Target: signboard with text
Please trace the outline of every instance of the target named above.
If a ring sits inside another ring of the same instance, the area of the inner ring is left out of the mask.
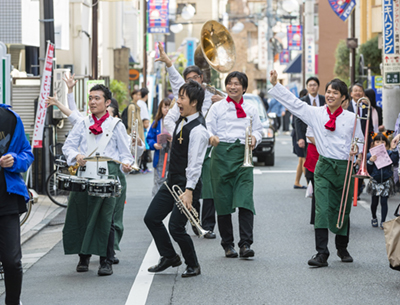
[[[400,38],[399,40],[400,32],[400,6],[399,1],[395,0],[384,0],[383,3],[383,56],[382,62],[383,62],[384,79],[383,77],[384,84],[396,85],[400,84]]]
[[[54,46],[53,44],[49,43],[47,49],[44,69],[42,74],[40,94],[36,113],[35,124],[32,142],[34,148],[42,148],[43,132],[47,110],[45,102],[48,97],[50,93],[51,85],[52,70],[53,66]]]
[[[169,33],[169,12],[168,10],[169,0],[148,0],[147,4],[148,8],[148,28],[147,26],[148,33],[152,34],[157,33],[165,34]]]
[[[267,22],[265,17],[264,19],[259,21],[258,28],[258,69],[262,70],[266,70],[267,68],[268,44],[266,37],[268,28]]]
[[[290,51],[288,50],[283,50],[279,55],[279,60],[281,65],[284,65],[289,64],[290,58]]]
[[[194,57],[196,46],[196,40],[194,39],[187,39],[186,50],[187,66],[191,66],[195,64],[194,61]]]
[[[313,76],[315,76],[315,42],[314,35],[312,34],[306,34],[305,41],[305,60],[306,78]]]

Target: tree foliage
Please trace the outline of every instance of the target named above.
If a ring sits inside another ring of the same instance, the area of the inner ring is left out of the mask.
[[[347,47],[346,42],[345,40],[340,40],[336,49],[335,54],[336,61],[335,62],[334,70],[334,74],[339,78],[348,84],[349,83],[350,75],[350,65],[349,61],[350,55],[350,51]]]
[[[364,65],[370,69],[373,75],[380,75],[380,65],[382,61],[382,52],[383,51],[378,48],[378,36],[375,36],[375,37],[367,41],[359,47],[359,54],[363,54],[364,58]]]
[[[120,108],[123,106],[126,106],[124,102],[125,102],[128,97],[128,89],[125,83],[114,79],[114,80],[111,81],[110,86],[110,91],[112,92],[113,96],[117,101],[119,105],[120,109],[120,111],[124,110]]]

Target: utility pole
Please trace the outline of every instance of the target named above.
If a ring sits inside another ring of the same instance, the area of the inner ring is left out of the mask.
[[[355,76],[356,56],[356,52],[357,44],[350,49],[351,54],[350,57],[350,82],[352,86],[355,82]],[[355,39],[355,12],[356,8],[354,8],[351,15],[351,39]]]
[[[266,37],[268,49],[266,76],[266,91],[268,92],[271,87],[271,84],[269,80],[270,79],[269,75],[271,70],[273,70],[273,65],[274,61],[273,54],[273,47],[271,41],[273,37],[273,34],[272,29],[276,22],[275,20],[275,16],[273,15],[272,0],[267,0],[267,4],[266,15],[268,28],[267,29]]]
[[[99,0],[92,0],[92,78],[96,80],[98,77],[98,14]]]
[[[143,67],[142,71],[143,79],[142,87],[146,87],[147,83],[147,1],[145,0],[143,0],[143,10],[142,8],[143,14]]]

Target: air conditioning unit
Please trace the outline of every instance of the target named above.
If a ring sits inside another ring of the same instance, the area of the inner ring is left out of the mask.
[[[60,102],[68,108],[69,108],[67,99],[68,89],[68,88],[63,79],[64,78],[68,75],[68,77],[70,73],[70,69],[54,69],[53,88],[53,93],[55,97],[57,97],[58,101]],[[63,119],[68,117],[62,113],[59,108],[54,106],[53,113],[53,118],[56,119]]]

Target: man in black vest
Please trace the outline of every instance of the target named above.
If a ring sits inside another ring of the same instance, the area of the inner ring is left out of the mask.
[[[179,90],[179,96],[177,103],[181,117],[177,121],[173,135],[169,171],[167,184],[171,188],[176,185],[185,190],[180,197],[189,211],[192,207],[192,203],[199,199],[201,194],[201,170],[208,143],[208,134],[205,125],[205,120],[201,113],[201,109],[204,98],[204,90],[196,81],[191,81],[183,85]],[[169,223],[169,232],[181,249],[187,267],[182,277],[198,276],[201,272],[192,240],[187,233],[185,227],[188,219],[180,211],[167,187],[163,185],[153,199],[146,213],[144,220],[153,237],[161,257],[158,264],[148,269],[149,272],[160,272],[170,267],[175,267],[181,265],[181,259],[174,249],[167,231],[162,221],[172,210]]]

